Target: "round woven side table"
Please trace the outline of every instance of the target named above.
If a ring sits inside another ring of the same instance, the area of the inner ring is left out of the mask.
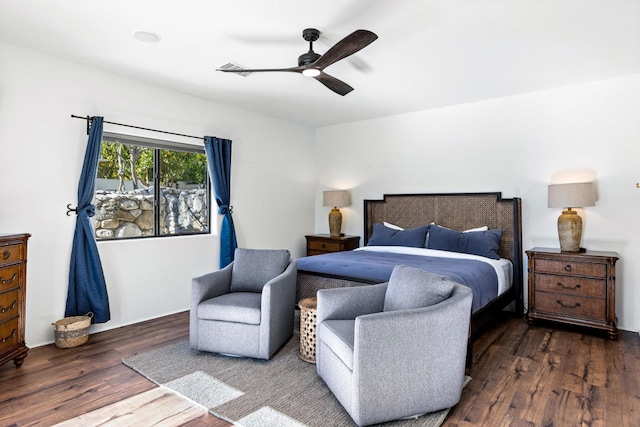
[[[300,300],[298,304],[300,311],[300,349],[297,356],[304,361],[310,363],[315,363],[316,349],[316,321],[317,297],[311,297]]]

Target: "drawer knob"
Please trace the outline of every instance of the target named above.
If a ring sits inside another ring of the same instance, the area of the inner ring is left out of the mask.
[[[563,307],[566,308],[575,308],[580,307],[581,304],[579,302],[574,304],[575,305],[568,305],[564,304],[561,300],[557,300],[557,303]]]
[[[565,271],[569,272],[572,271],[572,266],[570,264],[566,264],[568,265],[564,265],[566,266],[564,267]]]
[[[4,250],[3,253],[3,260],[7,260],[10,257],[11,253],[9,250]]]
[[[11,306],[7,307],[7,308],[0,306],[0,313],[5,313],[12,310],[16,307],[17,303],[17,300],[14,300]]]
[[[326,244],[324,243],[323,242],[321,246],[324,250],[326,248]]]
[[[15,274],[9,279],[0,278],[0,283],[5,284],[12,283],[17,278],[18,274],[17,273],[13,273]]]
[[[557,286],[561,287],[562,289],[569,290],[576,290],[580,288],[581,288],[581,285],[577,283],[575,287],[567,286],[563,285],[561,282],[557,282]]]

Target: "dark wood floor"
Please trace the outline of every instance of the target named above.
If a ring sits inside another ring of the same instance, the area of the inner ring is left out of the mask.
[[[50,426],[141,393],[157,386],[121,363],[122,359],[173,343],[188,339],[188,311],[153,320],[90,335],[89,343],[70,349],[59,349],[51,345],[31,349],[22,366],[18,369],[10,362],[0,367],[0,426]],[[194,427],[203,426],[220,427],[232,425],[209,415],[183,425]]]
[[[530,326],[522,319],[505,318],[483,334],[474,344],[474,363],[469,373],[473,379],[464,390],[460,403],[452,410],[444,426],[575,426],[640,427],[640,337],[636,333],[622,332],[617,341],[610,341],[602,335],[558,328],[550,324]],[[9,363],[0,367],[0,426],[51,425],[108,405],[157,387],[121,363],[122,358],[187,339],[188,335],[188,313],[184,312],[154,320],[91,335],[90,342],[80,347],[62,350],[51,345],[32,349],[20,369]],[[231,425],[208,414],[184,425],[221,427]]]
[[[474,361],[470,374],[473,379],[464,389],[460,403],[452,410],[446,422],[445,426],[571,426],[634,427],[640,426],[640,335],[622,330],[617,341],[611,341],[603,334],[546,323],[529,326],[524,319],[508,318],[486,331],[474,345]]]

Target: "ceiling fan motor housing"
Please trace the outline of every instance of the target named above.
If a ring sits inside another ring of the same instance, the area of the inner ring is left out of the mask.
[[[303,39],[310,42],[314,42],[314,41],[318,40],[320,34],[319,30],[311,28],[310,28],[303,30]]]
[[[312,63],[316,61],[321,55],[314,52],[312,45],[314,41],[318,40],[320,33],[318,29],[308,28],[303,31],[303,39],[309,42],[309,51],[303,54],[298,57],[298,66],[304,66]]]
[[[316,53],[312,51],[310,51],[304,54],[303,54],[298,57],[298,65],[301,66],[307,65],[312,63],[316,61],[321,55]]]

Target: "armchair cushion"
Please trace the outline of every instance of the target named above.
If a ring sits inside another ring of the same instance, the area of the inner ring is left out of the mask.
[[[385,296],[384,306],[383,310],[387,311],[404,310],[431,306],[440,303],[450,296],[455,284],[456,283],[447,277],[419,269],[403,265],[398,265],[393,270],[389,280]]]
[[[282,273],[286,268],[290,261],[290,252],[287,250],[266,250],[244,249],[239,248],[235,251],[230,288],[231,292],[261,292],[265,284],[269,281]]]
[[[234,292],[203,301],[197,306],[197,314],[199,319],[242,323],[247,324],[259,325],[261,318],[261,294],[253,292]]]

